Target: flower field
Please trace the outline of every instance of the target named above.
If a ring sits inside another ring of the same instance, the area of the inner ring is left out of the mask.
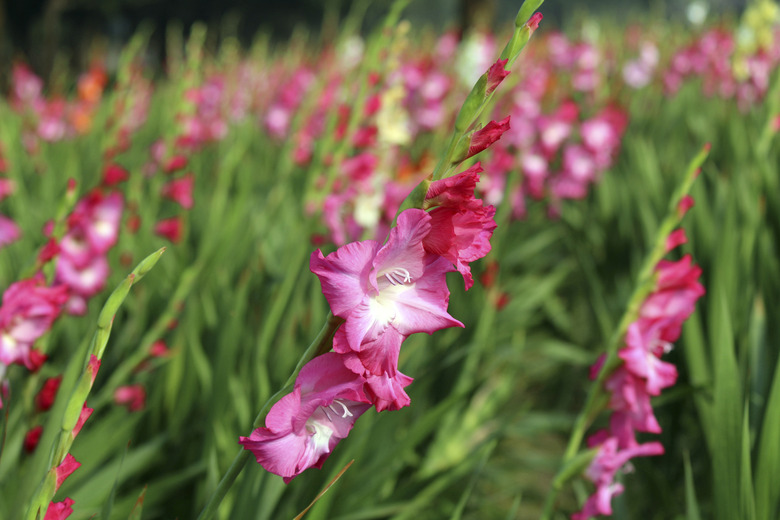
[[[381,25],[361,34],[362,12],[355,8],[328,38],[300,32],[282,44],[261,33],[250,48],[200,25],[167,31],[164,67],[148,67],[151,31],[141,28],[116,57],[96,48],[86,71],[58,69],[45,82],[22,59],[9,64],[0,117],[0,520],[113,519],[589,519],[774,519],[780,514],[780,328],[780,182],[780,8],[770,0],[755,1],[742,14],[624,24],[586,18],[561,29],[547,25],[541,0],[526,0],[515,18],[496,32],[436,33],[404,20],[404,1],[385,8]]]

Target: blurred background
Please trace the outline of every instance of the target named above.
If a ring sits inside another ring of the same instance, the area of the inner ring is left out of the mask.
[[[386,0],[310,0],[266,1],[248,0],[42,0],[18,1],[0,0],[0,63],[19,58],[29,62],[38,74],[49,76],[58,52],[76,68],[82,68],[88,60],[89,49],[98,42],[117,53],[143,22],[155,27],[149,60],[160,62],[164,59],[164,28],[173,22],[183,24],[185,29],[197,21],[208,23],[210,36],[236,36],[247,46],[260,30],[278,41],[286,41],[296,29],[317,32],[335,31],[338,20],[354,9],[366,10],[363,31],[368,33],[382,18],[390,2]],[[547,0],[544,11],[546,27],[563,27],[577,22],[584,13],[625,21],[636,20],[649,13],[670,19],[683,18],[691,10],[707,11],[711,15],[739,13],[746,6],[746,0]],[[495,22],[513,18],[520,2],[516,0],[420,0],[412,2],[405,12],[408,19],[417,27],[429,26],[437,30],[452,28],[463,30],[476,25],[493,27]]]

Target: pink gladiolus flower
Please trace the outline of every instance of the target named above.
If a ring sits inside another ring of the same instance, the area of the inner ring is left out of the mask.
[[[444,275],[453,270],[452,264],[441,256],[425,252],[423,241],[431,230],[431,216],[420,209],[407,209],[398,216],[397,226],[391,230],[385,246],[373,240],[350,243],[325,257],[318,249],[311,255],[310,270],[320,278],[323,291],[334,315],[345,319],[344,334],[333,339],[336,352],[356,352],[370,372],[376,375],[396,374],[399,348],[402,342],[408,335],[419,332],[431,333],[442,328],[463,325],[446,312],[449,294]]]
[[[71,291],[73,296],[84,298],[90,297],[98,293],[104,287],[109,274],[109,268],[107,259],[103,256],[95,256],[89,264],[79,267],[68,257],[61,255],[57,262],[55,279],[57,283],[64,284]],[[68,310],[73,311],[70,305]]]
[[[488,69],[487,74],[486,94],[492,93],[510,72],[504,69],[509,59],[499,59]]]
[[[119,193],[115,192],[105,196],[96,194],[92,195],[90,203],[93,204],[90,210],[90,222],[86,229],[88,239],[92,248],[95,253],[104,254],[117,242],[120,222],[123,209],[123,196]]]
[[[74,210],[68,219],[68,232],[60,243],[62,258],[66,257],[79,269],[92,262],[96,256],[104,255],[116,242],[118,238],[119,226],[123,209],[123,199],[122,194],[115,192],[105,196],[100,190],[95,190],[79,201]]]
[[[586,475],[596,486],[596,491],[586,502],[582,510],[572,516],[572,520],[586,520],[595,516],[612,514],[611,501],[612,497],[618,495],[623,492],[623,485],[614,482],[615,476],[626,464],[630,459],[634,457],[659,455],[664,453],[663,446],[657,442],[651,442],[625,449],[620,449],[616,437],[607,437],[604,441],[600,442],[599,451],[586,471]],[[597,434],[593,437],[604,437]]]
[[[78,419],[72,431],[72,438],[75,439],[78,434],[81,430],[86,421],[91,415],[93,413],[94,409],[87,407],[85,402],[84,404]],[[94,383],[94,377],[93,380]]]
[[[542,13],[536,11],[529,19],[525,24],[529,29],[532,34],[538,27],[543,17]]]
[[[114,163],[110,163],[104,168],[103,175],[103,184],[106,186],[112,186],[120,183],[128,179],[128,173],[126,169]]]
[[[0,201],[4,200],[7,197],[14,192],[15,187],[13,181],[9,179],[5,178],[0,178]],[[4,171],[5,164],[5,160],[0,157],[0,172]]]
[[[660,355],[672,346],[660,339],[659,330],[663,323],[648,324],[643,328],[638,321],[629,326],[626,336],[626,347],[619,351],[619,355],[625,362],[625,368],[634,375],[645,380],[647,393],[651,395],[660,395],[661,390],[671,386],[676,382],[677,370],[674,365],[660,360]]]
[[[572,180],[583,185],[596,180],[597,166],[593,154],[584,147],[579,145],[567,145],[563,151],[563,167],[565,175]]]
[[[38,76],[33,73],[27,65],[20,63],[14,63],[12,71],[12,105],[17,110],[22,110],[26,105],[32,107],[43,101],[41,97],[43,86],[43,82]]]
[[[50,378],[45,381],[43,386],[35,398],[35,404],[37,411],[41,412],[49,410],[53,404],[62,380],[62,375],[57,377]]]
[[[81,463],[77,462],[73,456],[69,452],[60,465],[55,469],[56,473],[56,481],[55,492],[62,484],[74,471],[80,467]]]
[[[21,235],[21,231],[17,224],[14,221],[7,217],[0,215],[0,248],[10,244],[18,240]]]
[[[155,357],[164,357],[170,355],[170,350],[167,346],[165,342],[161,340],[158,340],[153,343],[150,348],[149,351],[150,356]]]
[[[687,212],[689,210],[694,206],[694,199],[689,195],[685,195],[681,200],[678,206],[678,214],[681,219]]]
[[[55,238],[50,238],[46,244],[42,247],[40,252],[38,256],[38,260],[42,266],[43,265],[49,262],[60,253],[60,247]]]
[[[47,509],[46,513],[43,520],[65,520],[73,513],[72,506],[74,502],[72,499],[66,497],[62,502],[51,502]]]
[[[169,174],[182,169],[186,167],[188,163],[188,158],[182,155],[175,155],[167,162],[164,168],[164,172]]]
[[[91,377],[91,384],[94,384],[98,371],[101,365],[101,361],[96,355],[92,354],[89,361],[87,366],[87,370]]]
[[[366,395],[379,412],[386,410],[398,410],[410,404],[410,399],[404,390],[414,379],[398,371],[392,376],[386,372],[381,375],[376,375],[367,370],[363,360],[353,352],[343,354],[344,365],[356,374],[362,376],[366,382],[364,389]],[[346,343],[343,329],[339,329],[335,335],[341,336],[338,341],[342,345]]]
[[[191,209],[193,205],[192,190],[193,192],[194,179],[194,175],[186,175],[178,179],[175,179],[162,186],[161,195],[174,201],[186,209]]]
[[[666,242],[665,249],[667,253],[671,251],[677,247],[687,242],[687,237],[683,228],[681,228],[672,232],[667,238]]]
[[[661,334],[661,338],[665,341],[674,341],[678,338],[682,324],[694,311],[696,301],[705,293],[704,289],[698,281],[702,269],[692,263],[690,255],[686,255],[676,262],[662,260],[656,268],[657,276],[656,290],[646,299],[640,309],[640,318],[648,320],[655,320],[670,318],[670,323]]]
[[[49,330],[54,320],[58,317],[67,298],[66,287],[46,287],[42,276],[15,282],[5,291],[0,309],[0,363],[7,365],[14,363],[24,364],[29,369],[35,368],[31,356],[31,347],[36,340]]]
[[[164,237],[174,243],[177,243],[181,241],[183,234],[183,225],[180,216],[167,219],[163,219],[156,224],[154,230],[157,235]]]
[[[496,227],[494,219],[495,210],[493,206],[484,207],[482,201],[474,197],[474,191],[479,180],[479,173],[483,170],[478,163],[467,170],[452,177],[433,182],[426,193],[425,206],[434,208],[428,213],[431,217],[431,230],[423,240],[424,249],[428,252],[439,255],[452,262],[463,277],[467,291],[473,284],[469,263],[485,256],[491,250],[490,239]]]
[[[302,369],[297,378],[293,392],[285,396],[272,407],[265,420],[266,426],[253,431],[249,437],[240,437],[239,443],[254,454],[257,460],[265,469],[282,477],[287,484],[305,469],[312,467],[320,468],[340,440],[346,437],[359,416],[371,407],[363,390],[365,379],[348,369],[344,364],[342,354],[327,353],[311,360]]]
[[[29,350],[29,365],[26,365],[30,372],[34,373],[38,371],[48,358],[47,354],[44,354],[37,350]]]
[[[114,402],[119,405],[126,405],[129,411],[133,412],[143,410],[145,406],[146,393],[144,387],[138,383],[133,385],[121,386],[114,393]]]
[[[34,452],[40,440],[43,430],[43,426],[37,425],[28,431],[25,435],[23,442],[23,448],[26,453],[30,454]]]
[[[661,428],[653,412],[646,381],[628,371],[623,367],[619,367],[605,382],[605,388],[611,393],[609,408],[613,411],[610,421],[610,432],[619,439],[621,448],[636,445],[635,432],[661,433]]]
[[[472,134],[470,144],[465,159],[469,158],[486,149],[499,139],[510,127],[509,121],[511,116],[508,116],[500,121],[491,121],[481,129],[476,131]]]

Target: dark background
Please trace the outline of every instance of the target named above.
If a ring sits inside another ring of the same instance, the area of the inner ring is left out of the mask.
[[[363,30],[368,30],[380,20],[391,4],[388,0],[172,0],[0,0],[0,62],[6,65],[14,58],[30,62],[37,73],[47,76],[50,71],[56,54],[65,55],[74,67],[84,67],[85,50],[99,37],[113,45],[120,45],[127,41],[144,20],[155,28],[156,51],[163,60],[164,46],[162,42],[166,26],[173,21],[180,21],[185,29],[195,21],[204,21],[219,34],[237,36],[247,45],[258,31],[268,31],[277,42],[286,40],[295,28],[304,26],[315,32],[320,30],[327,15],[332,19],[345,16],[355,2],[364,1],[367,7]],[[475,24],[493,25],[497,20],[504,26],[513,18],[522,0],[415,0],[405,11],[405,17],[417,25],[430,25],[438,29],[453,27],[463,29]],[[584,12],[619,19],[638,19],[649,14],[671,18],[683,17],[689,0],[547,0],[541,9],[545,17],[545,28],[574,23]],[[710,0],[710,10],[714,13],[743,8],[747,0]]]

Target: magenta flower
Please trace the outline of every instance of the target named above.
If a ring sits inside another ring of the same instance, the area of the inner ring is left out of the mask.
[[[671,251],[677,247],[683,244],[687,243],[687,237],[683,228],[679,228],[668,235],[666,242],[665,249],[667,253]]]
[[[26,432],[23,442],[23,448],[26,453],[30,454],[34,452],[40,440],[43,430],[43,425],[37,425]]]
[[[445,278],[446,273],[453,270],[452,264],[444,258],[424,251],[423,241],[431,230],[432,216],[419,209],[407,209],[398,216],[397,226],[390,231],[389,239],[385,245],[373,240],[350,243],[325,257],[319,249],[311,255],[310,270],[320,278],[322,289],[334,315],[345,319],[344,334],[334,337],[334,349],[338,352],[356,351],[370,372],[375,375],[396,374],[398,353],[402,341],[411,334],[419,332],[431,333],[442,328],[463,325],[447,313],[449,294]]]
[[[82,465],[68,452],[60,465],[55,468],[56,476],[56,482],[55,491],[59,488],[66,479],[77,469]]]
[[[86,406],[86,403],[84,403],[78,419],[71,433],[74,440],[83,427],[88,418],[90,417],[94,410],[94,409]]]
[[[626,336],[626,347],[620,350],[619,355],[625,362],[626,369],[637,377],[643,378],[646,382],[646,390],[648,394],[656,396],[660,394],[661,390],[671,386],[676,382],[677,370],[674,365],[660,360],[660,355],[670,349],[671,345],[660,338],[660,329],[667,323],[659,322],[642,327],[639,322],[634,322],[629,326]]]
[[[36,340],[48,331],[54,320],[58,317],[67,298],[66,287],[46,287],[42,276],[15,282],[5,291],[0,309],[0,363],[7,365],[14,363],[23,364],[32,370],[34,365],[31,355],[31,347]]]
[[[110,163],[104,167],[103,174],[103,184],[106,186],[113,186],[127,180],[129,176],[128,171],[121,166],[115,163]]]
[[[653,412],[646,381],[630,372],[621,366],[605,382],[605,388],[611,393],[609,407],[612,411],[610,422],[610,432],[618,439],[621,447],[628,447],[636,445],[635,432],[661,433],[661,428]]]
[[[146,394],[144,387],[139,384],[135,384],[118,387],[115,391],[113,397],[115,403],[119,405],[125,405],[131,413],[132,412],[143,410],[145,406]]]
[[[667,326],[661,331],[660,336],[664,341],[673,342],[679,337],[682,324],[694,311],[696,301],[706,292],[698,280],[702,270],[693,263],[690,255],[685,255],[681,260],[674,262],[664,260],[660,261],[656,269],[657,275],[656,289],[646,300],[640,309],[640,318],[647,320],[659,320],[669,318]]]
[[[48,378],[44,383],[41,389],[35,398],[35,406],[37,411],[41,412],[49,410],[52,406],[56,398],[56,396],[62,380],[61,374],[60,376]]]
[[[476,131],[472,134],[467,154],[464,159],[469,158],[477,154],[486,149],[502,137],[502,136],[510,127],[510,116],[498,121],[491,121],[482,128]]]
[[[503,60],[499,59],[489,68],[487,72],[486,95],[492,93],[510,72],[504,69],[508,61],[507,58]]]
[[[179,243],[183,236],[183,223],[181,217],[174,217],[165,219],[158,221],[153,231],[158,235],[168,239],[169,240],[174,243]]]
[[[297,378],[293,392],[285,396],[273,406],[266,417],[265,426],[254,430],[249,437],[240,437],[239,443],[252,452],[259,463],[267,470],[282,477],[287,484],[308,467],[320,468],[341,439],[346,437],[359,416],[371,407],[363,390],[365,379],[346,368],[342,354],[327,353],[311,360],[302,369]]]
[[[123,197],[118,191],[105,196],[100,190],[95,190],[79,201],[68,219],[68,231],[60,243],[61,255],[60,262],[67,259],[77,271],[89,265],[94,265],[95,258],[103,255],[117,242],[121,217],[123,209]]]
[[[496,227],[494,219],[495,210],[493,206],[484,207],[482,201],[474,197],[474,191],[479,180],[479,173],[483,170],[478,163],[465,171],[452,177],[433,182],[426,193],[425,206],[434,208],[430,211],[431,221],[431,230],[423,241],[424,248],[427,252],[439,255],[450,261],[462,275],[467,291],[473,284],[469,263],[485,256],[491,249],[490,239]]]
[[[21,231],[17,224],[11,219],[0,214],[0,248],[10,244],[18,240],[21,235]]]
[[[393,375],[386,372],[380,375],[373,374],[365,368],[365,360],[353,352],[344,354],[344,362],[345,366],[366,380],[364,391],[366,395],[379,412],[386,410],[398,410],[410,404],[410,399],[404,390],[414,379],[398,371]],[[344,330],[340,328],[335,335],[340,336],[339,343],[343,345],[347,342],[343,338]]]
[[[73,511],[71,506],[75,502],[71,499],[66,497],[62,502],[51,502],[47,509],[43,520],[64,520],[68,518]]]
[[[702,270],[692,263],[689,254],[676,262],[662,260],[657,264],[654,290],[647,297],[639,310],[637,319],[628,326],[624,347],[618,351],[618,357],[624,361],[605,379],[604,386],[610,395],[609,408],[612,412],[608,431],[600,432],[589,441],[590,446],[599,445],[601,449],[585,475],[596,484],[596,491],[587,501],[581,511],[572,516],[572,520],[585,520],[594,516],[611,514],[611,497],[622,492],[622,486],[613,482],[616,471],[627,463],[631,457],[663,454],[663,446],[657,442],[639,444],[636,439],[636,432],[661,433],[661,428],[653,413],[651,397],[659,395],[661,390],[674,384],[677,377],[676,366],[660,360],[661,356],[672,348],[671,342],[679,338],[681,326],[694,310],[695,302],[705,292],[698,280]],[[667,251],[684,240],[684,234],[675,231],[667,239]],[[604,361],[602,356],[592,368],[591,378],[603,369]]]
[[[657,442],[651,442],[625,449],[619,449],[617,438],[607,436],[607,432],[599,432],[588,441],[590,445],[595,438],[600,441],[595,444],[599,446],[599,450],[586,471],[586,475],[596,486],[596,491],[586,502],[582,510],[572,516],[572,520],[586,520],[598,515],[612,515],[611,498],[623,492],[623,486],[613,481],[618,471],[627,471],[625,467],[629,459],[640,456],[648,456],[664,454],[663,446]],[[603,436],[607,439],[601,441]]]
[[[192,195],[194,182],[194,176],[190,174],[177,179],[172,180],[163,186],[161,190],[161,195],[177,203],[186,209],[191,209],[193,205],[193,199]]]
[[[66,287],[71,294],[67,306],[67,312],[76,315],[82,315],[86,312],[87,306],[86,299],[96,294],[103,289],[109,274],[109,265],[105,256],[94,256],[89,264],[78,267],[68,256],[61,255],[57,261],[55,278],[55,282],[61,287]]]

